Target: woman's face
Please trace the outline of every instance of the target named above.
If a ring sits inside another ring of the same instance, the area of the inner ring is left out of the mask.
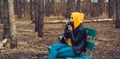
[[[69,31],[72,31],[73,29],[71,25],[69,25],[67,26]]]
[[[71,14],[70,21],[73,22],[73,18]]]

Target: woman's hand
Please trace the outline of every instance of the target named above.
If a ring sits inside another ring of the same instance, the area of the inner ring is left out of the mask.
[[[73,29],[71,25],[68,25],[68,29],[69,31],[73,31]]]

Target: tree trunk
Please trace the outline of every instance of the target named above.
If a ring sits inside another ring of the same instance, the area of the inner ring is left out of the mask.
[[[120,28],[120,0],[116,0],[116,28]]]
[[[112,18],[113,14],[113,2],[112,1],[114,0],[109,0],[108,5],[108,18]]]
[[[51,5],[50,3],[51,7],[52,10],[51,11],[51,14],[56,16],[57,15],[55,5],[55,0],[51,0]]]
[[[101,11],[99,10],[101,9],[100,5],[101,7],[100,2],[91,2],[91,13],[90,11],[91,17],[96,17],[100,15]]]
[[[40,18],[38,22],[39,22],[38,27],[39,25],[38,31],[38,35],[39,37],[43,37],[43,29],[44,21],[43,23],[44,15],[44,0],[40,0],[40,10],[39,8],[40,13],[39,11],[40,17],[39,15]]]
[[[64,0],[59,0],[61,1],[60,6],[60,14],[65,17],[66,13],[66,1]]]
[[[80,1],[82,0],[77,0],[77,2],[76,11],[80,12]]]
[[[3,0],[3,29],[4,29],[3,33],[4,31],[3,38],[9,38],[10,36],[10,30],[9,32],[10,28],[10,24],[9,26],[10,22],[9,22],[8,9],[8,0]]]
[[[113,18],[114,13],[115,9],[114,6],[115,8],[115,0],[109,0],[108,5],[108,18]]]
[[[9,10],[9,14],[10,24],[10,48],[16,48],[17,46],[16,31],[16,27],[15,20],[14,9],[14,5],[13,0],[8,0],[8,4],[9,8],[8,6]]]
[[[39,12],[39,7],[40,9],[39,4],[39,0],[35,0],[35,6],[34,4],[35,8],[35,32],[38,32],[39,24],[38,26],[39,22],[38,20],[40,20],[40,19],[39,15],[40,17]]]
[[[16,0],[14,0],[14,7],[15,15],[17,15],[17,13],[18,1]]]
[[[26,7],[24,6],[28,4],[24,1],[26,0],[21,0],[21,4],[22,12],[22,16],[23,18],[27,16],[26,13],[25,9],[26,10],[28,11]]]
[[[18,0],[18,2],[17,6],[18,4],[17,9],[17,14],[18,12],[17,17],[19,19],[23,18],[22,17],[22,0]]]
[[[0,0],[0,20],[2,24],[3,22],[3,0]]]
[[[105,6],[104,4],[105,8],[104,6],[104,12],[107,16],[108,19],[108,2],[105,2]]]
[[[98,4],[99,2],[99,15],[103,15],[105,5],[104,7],[104,0],[99,0]]]
[[[44,0],[35,0],[35,32],[38,32],[38,36],[41,37],[43,37],[43,23],[44,11]]]
[[[67,6],[66,4],[67,8],[66,18],[70,19],[71,12],[75,11],[76,7],[75,9],[75,0],[67,0]]]
[[[45,7],[45,15],[49,17],[51,13],[52,7],[51,9],[51,4],[50,0],[46,0]]]
[[[34,9],[34,0],[30,0],[30,14],[32,22],[34,23],[35,19],[34,14],[35,14]]]

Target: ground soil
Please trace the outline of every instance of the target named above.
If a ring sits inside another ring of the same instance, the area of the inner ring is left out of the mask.
[[[17,35],[18,43],[18,47],[14,49],[10,49],[9,44],[9,40],[8,42],[5,47],[6,48],[0,49],[0,59],[45,59],[44,57],[48,56],[48,53],[47,46],[52,45],[50,44],[56,43],[58,42],[57,38],[63,33],[63,31],[65,23],[58,23],[54,24],[44,23],[44,37],[40,38],[41,37],[38,37],[36,32],[34,32],[34,24],[32,24],[30,20],[21,20],[17,21]],[[120,59],[120,29],[115,28],[115,22],[113,21],[106,21],[104,22],[98,22],[84,23],[84,26],[87,27],[93,28],[97,30],[98,31],[96,40],[94,41],[96,42],[95,49],[93,55],[93,59]],[[0,25],[0,28],[2,34],[2,25]],[[2,41],[2,36],[1,39]]]

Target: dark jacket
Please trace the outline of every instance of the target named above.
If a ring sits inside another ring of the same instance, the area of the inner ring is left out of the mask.
[[[76,55],[80,55],[82,53],[80,52],[85,52],[86,50],[86,41],[87,37],[84,26],[81,24],[75,31],[71,32],[66,29],[65,30],[64,36],[66,39],[71,38],[72,47],[74,52]],[[65,44],[65,41],[63,41],[64,42]],[[67,32],[66,33],[66,31],[67,31]],[[66,43],[66,44],[67,44],[68,43]]]
[[[72,40],[72,44],[73,50],[76,55],[80,55],[82,53],[80,52],[85,52],[86,50],[86,41],[87,37],[85,29],[83,25],[82,24],[73,32],[72,36],[73,34]],[[74,38],[73,39],[73,37],[74,37]]]

